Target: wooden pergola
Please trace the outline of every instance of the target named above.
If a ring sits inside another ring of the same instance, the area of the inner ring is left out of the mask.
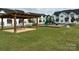
[[[36,27],[38,27],[38,17],[41,17],[41,14],[31,13],[9,13],[7,14],[2,14],[0,15],[1,21],[1,28],[3,31],[3,18],[13,18],[14,20],[14,31],[15,33],[17,28],[16,23],[16,19],[18,18],[21,19],[19,18],[23,19],[23,26],[24,24],[24,19],[36,18],[37,20]]]

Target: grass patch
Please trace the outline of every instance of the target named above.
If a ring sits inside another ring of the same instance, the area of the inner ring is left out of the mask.
[[[68,29],[63,27],[64,28],[56,28],[44,27],[40,27],[35,31],[26,32],[22,33],[11,33],[0,31],[0,50],[3,51],[60,51],[64,50],[62,51],[66,50],[64,51],[68,50],[66,51],[72,50],[77,51],[75,50],[79,50],[79,26],[74,26]]]

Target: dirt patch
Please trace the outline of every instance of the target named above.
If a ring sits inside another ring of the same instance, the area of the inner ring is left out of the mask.
[[[36,28],[20,28],[22,29],[18,29],[17,28],[16,33],[20,33],[23,32],[36,30]],[[8,29],[6,30],[2,30],[4,31],[14,33],[14,29]]]

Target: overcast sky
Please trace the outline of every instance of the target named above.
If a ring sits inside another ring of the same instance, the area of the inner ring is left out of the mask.
[[[37,13],[50,14],[50,15],[57,11],[65,10],[70,9],[72,8],[14,8],[17,9],[22,10],[26,12],[32,12]]]

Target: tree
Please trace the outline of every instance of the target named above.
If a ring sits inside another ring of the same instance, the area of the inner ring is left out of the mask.
[[[46,16],[46,20],[45,24],[49,24],[49,22],[50,16],[48,15]]]

